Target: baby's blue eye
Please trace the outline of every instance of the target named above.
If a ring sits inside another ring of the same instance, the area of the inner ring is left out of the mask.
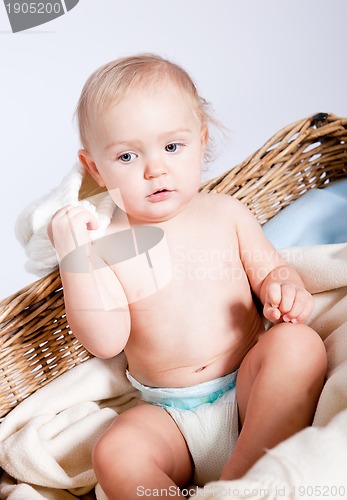
[[[125,163],[129,163],[131,161],[136,158],[136,154],[134,153],[128,152],[119,156],[119,160]]]
[[[169,152],[176,152],[178,149],[180,145],[177,143],[170,143],[172,144],[168,144],[165,148],[166,151]]]

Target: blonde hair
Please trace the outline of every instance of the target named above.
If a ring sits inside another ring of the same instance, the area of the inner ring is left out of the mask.
[[[120,58],[103,65],[90,76],[83,87],[76,109],[80,138],[83,147],[88,150],[92,118],[101,114],[105,108],[118,102],[133,88],[148,85],[148,83],[158,84],[166,80],[178,85],[191,101],[194,110],[203,125],[208,126],[212,124],[219,125],[209,112],[209,103],[199,95],[196,86],[191,78],[185,70],[176,64],[155,54],[140,54],[133,56]],[[206,147],[205,160],[210,160],[211,146]]]

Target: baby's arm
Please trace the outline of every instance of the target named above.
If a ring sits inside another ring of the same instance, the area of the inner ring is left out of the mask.
[[[72,207],[68,206],[58,211],[53,217],[48,229],[49,236],[56,249],[59,259],[61,277],[63,286],[66,311],[68,322],[74,334],[89,351],[96,356],[103,358],[109,358],[121,352],[127,342],[130,331],[130,316],[127,300],[123,289],[116,275],[99,256],[95,255],[90,238],[89,231],[97,229],[98,225],[93,215],[82,207]],[[75,269],[66,269],[64,258],[72,258],[75,254],[77,257]]]
[[[237,229],[241,260],[247,273],[252,289],[260,299],[264,307],[263,313],[266,318],[273,322],[281,320],[294,323],[305,322],[309,317],[313,309],[313,299],[311,295],[306,289],[300,276],[296,270],[283,260],[277,251],[267,239],[256,219],[247,208],[238,203],[237,214]]]

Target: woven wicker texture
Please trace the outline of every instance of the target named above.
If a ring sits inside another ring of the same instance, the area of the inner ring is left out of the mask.
[[[242,163],[216,178],[203,184],[200,191],[224,193],[234,196],[247,205],[262,224],[268,220],[289,203],[300,196],[309,189],[323,187],[330,182],[347,177],[347,120],[331,114],[319,113],[319,114],[297,122],[281,130],[262,147]],[[87,359],[91,356],[72,334],[66,320],[61,282],[58,271],[54,272],[26,287],[1,302],[0,307],[0,417],[4,416],[22,400],[66,371]]]

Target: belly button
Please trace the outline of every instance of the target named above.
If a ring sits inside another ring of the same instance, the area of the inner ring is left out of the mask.
[[[196,370],[196,373],[198,373],[202,371],[207,367],[205,366],[202,367]]]

